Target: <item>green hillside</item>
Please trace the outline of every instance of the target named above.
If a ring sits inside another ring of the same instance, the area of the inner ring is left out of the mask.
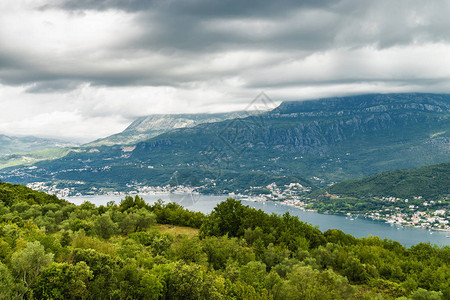
[[[97,207],[87,202],[77,206],[51,196],[32,191],[22,186],[0,183],[0,299],[276,299],[399,299],[448,299],[450,295],[449,247],[441,248],[422,243],[407,249],[397,242],[371,237],[357,239],[338,230],[329,230],[324,233],[287,213],[283,215],[268,214],[244,205],[239,201],[229,199],[217,205],[210,215],[189,211],[174,203],[165,204],[160,202],[148,206],[141,197],[127,197],[118,204]]]
[[[374,175],[366,178],[341,182],[331,186],[326,190],[330,193],[344,196],[359,197],[372,197],[370,196],[386,197],[390,196],[402,198],[412,198],[415,196],[421,196],[425,199],[435,200],[450,195],[450,163],[439,164],[412,169],[389,171]]]
[[[6,183],[0,181],[0,203],[9,206],[19,203],[24,202],[30,205],[41,205],[53,203],[60,204],[66,203],[66,201],[58,199],[56,196],[47,194],[43,192],[33,190],[22,185]]]

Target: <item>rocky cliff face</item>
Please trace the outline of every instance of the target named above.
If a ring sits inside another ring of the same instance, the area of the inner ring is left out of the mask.
[[[292,102],[285,102],[268,116],[277,126],[268,126],[268,133],[265,137],[266,144],[280,146],[285,149],[302,150],[303,147],[334,145],[357,138],[373,139],[375,141],[382,137],[400,142],[415,139],[438,137],[444,142],[449,133],[450,96],[446,95],[420,94],[393,94],[381,95],[366,95],[350,97],[324,99],[316,101]]]
[[[197,145],[198,135],[203,135],[202,140],[207,137],[212,141],[216,136],[225,139],[239,138],[242,142],[246,141],[253,146],[266,149],[274,148],[287,151],[302,152],[310,152],[316,149],[321,149],[357,138],[374,139],[383,138],[401,141],[406,140],[413,140],[417,138],[448,137],[450,104],[450,96],[446,95],[418,94],[390,94],[386,95],[366,95],[350,97],[324,99],[312,101],[282,103],[278,108],[271,112],[263,115],[256,120],[252,117],[243,119],[213,124],[204,124],[191,129],[165,135],[148,141],[139,146],[149,148],[172,144]]]

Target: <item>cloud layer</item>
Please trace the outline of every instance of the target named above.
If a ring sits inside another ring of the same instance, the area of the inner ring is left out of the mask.
[[[383,0],[299,1],[165,0],[8,0],[0,2],[0,133],[66,137],[86,141],[120,131],[135,117],[155,113],[223,111],[244,108],[261,90],[276,101],[370,92],[394,92],[407,91],[450,92],[450,36],[449,1],[389,1]]]

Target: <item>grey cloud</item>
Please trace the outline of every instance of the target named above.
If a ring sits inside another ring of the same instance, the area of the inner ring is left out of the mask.
[[[208,59],[216,54],[242,50],[253,51],[259,50],[274,54],[283,53],[285,60],[299,60],[311,54],[341,48],[377,47],[381,49],[398,46],[450,41],[450,19],[446,16],[450,5],[445,1],[426,2],[422,1],[352,1],[348,0],[334,1],[282,1],[190,0],[178,1],[156,0],[152,1],[140,0],[70,0],[61,2],[58,7],[47,5],[41,9],[61,9],[67,11],[84,11],[88,10],[103,11],[114,9],[124,11],[133,15],[137,26],[141,29],[140,34],[134,38],[128,37],[126,32],[117,38],[123,38],[124,42],[104,50],[109,54],[99,58],[106,64],[124,59],[134,60],[137,52],[141,55],[156,53],[162,54],[167,60],[157,66],[126,68],[107,68],[97,65],[85,65],[81,56],[79,62],[71,60],[63,63],[59,70],[45,68],[20,54],[11,53],[3,54],[0,45],[0,82],[13,85],[35,84],[26,91],[31,93],[48,92],[74,89],[80,82],[87,82],[93,85],[116,86],[135,86],[139,85],[162,86],[183,86],[193,82],[206,81],[212,78],[225,78],[242,73],[240,69],[208,69]],[[269,86],[277,82],[278,86],[289,85],[299,81],[291,78],[284,82],[275,80]],[[246,78],[247,86],[262,86],[251,78]],[[197,62],[204,62],[205,69],[201,70],[191,66]],[[362,78],[346,78],[348,82]],[[376,76],[365,80],[379,80]],[[184,67],[191,71],[180,72]]]
[[[308,32],[303,31],[295,32],[297,25],[286,26],[287,30],[265,39],[257,38],[250,35],[242,36],[247,30],[245,22],[250,21],[270,21],[280,23],[287,22],[286,17],[294,11],[315,9],[328,11],[333,8],[338,2],[329,0],[322,0],[296,1],[292,0],[274,1],[198,0],[175,1],[157,0],[153,1],[137,0],[126,1],[114,0],[97,1],[93,0],[71,0],[60,3],[59,8],[70,11],[85,10],[102,10],[117,9],[137,14],[136,18],[142,28],[157,28],[157,34],[151,30],[145,31],[129,47],[139,47],[144,49],[161,50],[177,49],[177,51],[202,53],[246,48],[255,49],[259,48],[300,47],[307,49],[316,49],[332,41],[332,32],[335,24],[324,27],[320,25],[323,20],[316,20],[320,24]],[[224,22],[242,20],[242,26],[232,31],[218,31],[211,28],[210,24],[219,21]]]
[[[139,12],[149,10],[155,10],[175,15],[181,15],[185,14],[201,17],[215,17],[265,15],[269,14],[284,13],[292,7],[301,7],[305,8],[312,7],[322,7],[325,5],[330,5],[337,2],[332,0],[282,0],[278,1],[262,0],[249,0],[245,1],[229,0],[182,0],[178,1],[174,0],[129,0],[125,1],[121,0],[66,0],[55,7],[57,7],[68,10],[102,10],[117,9],[129,12]],[[44,8],[49,8],[54,6],[44,6]]]
[[[84,0],[76,1],[68,0],[61,3],[57,5],[44,5],[41,9],[45,9],[57,7],[62,8],[68,10],[98,10],[119,9],[127,11],[137,11],[149,9],[158,1],[132,0],[127,1],[115,0],[98,0],[100,1],[92,0]]]
[[[20,128],[32,135],[39,131],[57,135],[95,138],[122,130],[134,117],[154,113],[163,113],[238,110],[262,90],[275,100],[288,100],[371,92],[425,91],[430,92],[450,92],[450,32],[450,1],[397,0],[322,0],[294,1],[250,0],[40,0],[35,3],[50,3],[35,10],[33,1],[18,2],[14,9],[0,11],[0,62],[1,128],[15,132]]]
[[[82,82],[74,80],[68,79],[61,79],[63,80],[53,79],[55,80],[51,80],[40,82],[35,83],[26,89],[25,92],[30,93],[49,93],[69,91],[74,90],[79,87]]]
[[[142,26],[157,26],[159,31],[157,35],[143,33],[137,44],[151,49],[174,48],[184,51],[213,50],[217,48],[221,50],[240,47],[256,48],[260,47],[272,49],[287,48],[295,49],[322,50],[334,47],[357,47],[369,44],[383,48],[417,42],[449,40],[450,36],[450,21],[447,15],[450,7],[448,1],[374,1],[368,0],[354,1],[348,0],[332,1],[328,0],[318,1],[303,1],[285,0],[281,1],[197,0],[172,1],[162,0],[147,1],[143,0],[122,1],[118,0],[69,0],[61,3],[60,8],[68,10],[100,10],[117,9],[139,14],[138,19]],[[246,22],[254,20],[271,21],[287,25],[275,35],[262,38],[242,37],[242,33],[247,31]],[[242,26],[234,31],[218,32],[205,27],[205,22],[226,21],[234,20],[242,20]],[[306,25],[302,19],[291,19],[290,16],[297,11],[323,12],[335,17],[331,20],[319,14],[316,19],[310,19]]]

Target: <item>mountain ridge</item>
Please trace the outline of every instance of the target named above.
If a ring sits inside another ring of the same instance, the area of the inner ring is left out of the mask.
[[[196,114],[157,114],[141,117],[135,120],[123,131],[104,138],[98,139],[82,146],[86,147],[111,146],[116,144],[127,145],[134,144],[157,136],[175,129],[191,127],[204,123],[219,122],[233,117],[239,115],[239,112],[228,112],[230,113]]]
[[[20,182],[37,181],[84,181],[100,185],[107,183],[113,186],[123,188],[132,182],[138,185],[166,185],[175,172],[183,177],[179,182],[186,185],[205,186],[207,191],[218,193],[229,191],[229,186],[238,192],[248,192],[250,187],[245,185],[257,186],[258,182],[252,179],[264,175],[265,181],[290,176],[322,186],[345,180],[363,177],[384,171],[417,167],[450,161],[450,94],[370,94],[356,96],[297,102],[285,102],[273,111],[251,116],[198,125],[174,130],[125,148],[119,145],[109,147],[103,146],[92,149],[88,148],[78,153],[73,152],[58,160],[38,163],[32,171],[22,168],[10,168],[0,173],[1,178]]]

